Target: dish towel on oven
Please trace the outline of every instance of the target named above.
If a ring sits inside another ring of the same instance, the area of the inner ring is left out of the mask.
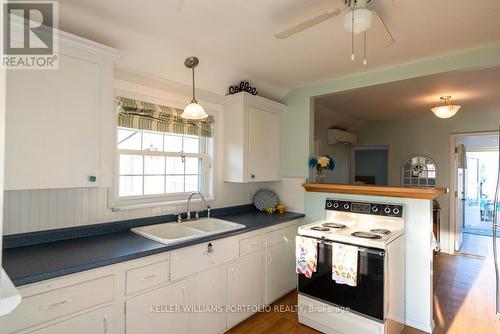
[[[357,286],[358,248],[354,246],[336,243],[332,243],[332,279],[337,283],[342,284],[346,284],[352,286]]]
[[[303,274],[308,278],[312,278],[312,273],[316,271],[317,265],[317,240],[300,236],[296,236],[296,273]]]

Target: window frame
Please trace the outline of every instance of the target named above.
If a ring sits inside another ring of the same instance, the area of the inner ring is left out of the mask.
[[[197,175],[199,179],[198,178],[199,189],[194,191],[200,191],[205,194],[208,193],[208,189],[206,179],[208,170],[206,169],[206,165],[209,158],[207,152],[208,141],[205,137],[177,134],[170,134],[184,138],[184,136],[191,137],[197,137],[199,141],[199,153],[189,153],[182,151],[177,152],[163,151],[155,151],[127,149],[120,149],[117,145],[118,155],[118,195],[120,200],[134,200],[148,198],[156,198],[158,197],[165,198],[187,197],[192,191],[179,192],[173,193],[151,194],[144,194],[145,180],[146,176],[181,176]],[[144,157],[151,156],[187,158],[194,158],[201,159],[201,165],[198,174],[145,174],[145,159],[142,160],[142,174],[130,174],[124,175],[119,172],[120,156],[122,155],[131,155]],[[121,176],[142,176],[142,195],[138,195],[122,196],[119,194],[120,190],[119,180]],[[141,148],[143,145],[143,139],[142,135],[145,133],[156,133],[164,135],[166,133],[137,129],[130,129],[141,133]],[[117,131],[121,128],[117,127]]]
[[[119,127],[114,116],[113,150],[114,148],[113,179],[113,184],[111,188],[108,188],[108,207],[115,211],[153,207],[167,206],[186,203],[189,192],[162,194],[123,196],[119,196],[120,158],[120,154],[125,154],[140,155],[160,156],[193,157],[198,157],[202,159],[200,174],[201,178],[200,183],[200,190],[208,202],[215,200],[215,175],[214,170],[217,128],[214,131],[213,137],[205,137],[205,149],[202,157],[200,153],[171,152],[118,149],[118,131]],[[119,89],[115,89],[115,96],[122,96],[130,98],[163,105],[168,105],[178,108],[184,108],[181,103],[169,100],[147,96]],[[217,113],[209,109],[204,109],[217,120]],[[139,131],[154,132],[154,131],[135,129]],[[177,135],[182,136],[182,134],[177,134],[173,133],[170,135]],[[116,113],[116,106],[114,103],[114,110]]]

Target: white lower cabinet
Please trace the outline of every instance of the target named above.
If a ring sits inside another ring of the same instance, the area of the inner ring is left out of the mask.
[[[95,334],[103,334],[114,333],[114,329],[113,306],[107,306],[69,319],[28,333],[33,334],[86,334],[90,333]]]
[[[276,239],[281,240],[266,249],[266,304],[270,304],[292,290],[296,287],[297,277],[295,270],[295,240],[294,236],[297,228],[293,227],[273,232],[268,234],[268,239]],[[275,238],[280,234],[282,238]]]
[[[175,250],[169,253],[163,253],[20,287],[22,302],[13,312],[0,318],[0,334],[22,333],[51,334],[102,334],[215,334],[222,333],[290,291],[296,286],[294,245],[297,223],[289,222],[281,225]]]
[[[189,313],[183,312],[182,308],[189,305],[189,280],[183,280],[148,292],[126,300],[125,322],[126,334],[189,334]],[[177,307],[180,309],[168,309],[171,307]]]
[[[224,307],[226,304],[226,266],[222,265],[198,274],[193,278],[193,293],[194,305],[198,308],[195,313],[191,314],[192,333],[201,334],[213,334],[222,333],[226,328],[226,316],[225,309],[212,310],[204,309],[207,307]],[[205,310],[209,312],[200,312]]]
[[[229,264],[227,268],[227,275],[228,279],[227,286],[227,303],[231,309],[227,312],[227,327],[229,328],[235,325],[250,316],[256,312],[241,312],[237,308],[243,306],[247,307],[249,306],[258,307],[263,305],[263,294],[264,288],[263,279],[264,275],[263,266],[264,251],[260,251],[239,258]]]

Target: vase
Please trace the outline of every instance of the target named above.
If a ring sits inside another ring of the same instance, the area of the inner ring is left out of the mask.
[[[315,175],[315,183],[324,183],[325,179],[326,176],[324,171],[322,170],[316,170]]]

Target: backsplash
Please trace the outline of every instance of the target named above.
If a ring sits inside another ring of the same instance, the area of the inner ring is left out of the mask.
[[[4,218],[3,235],[79,226],[131,219],[164,215],[186,211],[186,205],[173,205],[118,211],[112,211],[107,204],[107,188],[76,188],[74,189],[26,190],[16,191],[6,191],[4,199]],[[305,179],[285,179],[281,182],[263,183],[239,184],[224,183],[223,189],[212,204],[213,208],[230,206],[250,203],[252,195],[257,190],[264,187],[272,189],[277,192],[281,199],[287,206],[287,210],[298,212],[304,212],[304,193],[301,185]],[[195,204],[194,209],[198,208],[199,204]]]
[[[4,222],[3,231],[4,235],[53,229],[79,226],[123,220],[163,215],[186,211],[186,205],[173,205],[118,211],[112,211],[107,204],[107,188],[76,188],[74,189],[28,190],[14,191],[6,191],[4,199]],[[231,192],[232,198],[228,201],[224,195],[213,204],[214,208],[224,206],[236,205],[249,203],[251,195],[248,191],[254,193],[253,189],[235,189]],[[255,189],[264,185],[254,184]]]

